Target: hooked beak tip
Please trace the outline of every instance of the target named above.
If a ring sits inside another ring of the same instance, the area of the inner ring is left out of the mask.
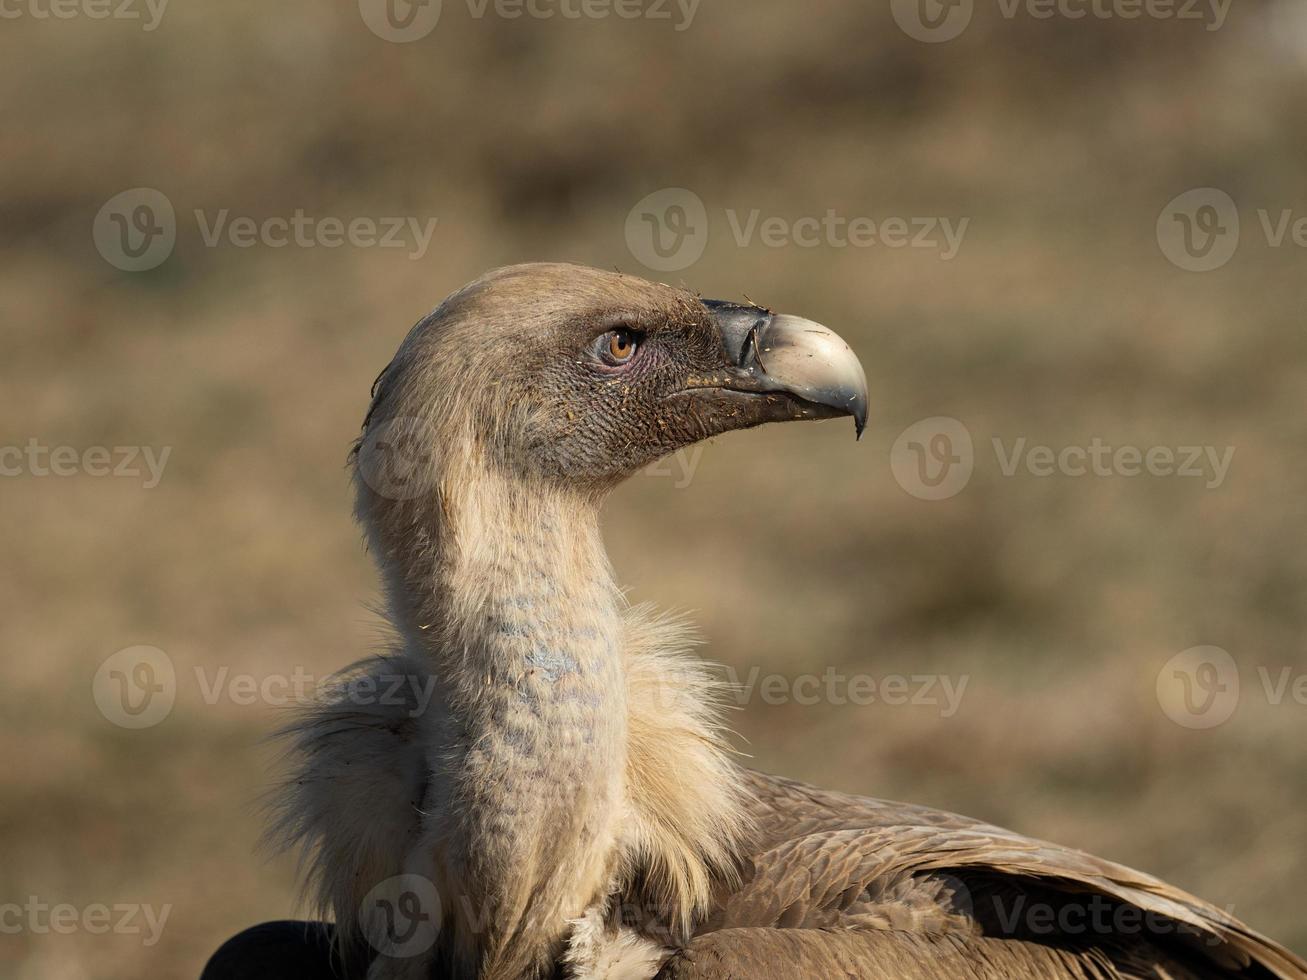
[[[868,396],[865,374],[862,365],[846,341],[828,327],[805,318],[762,310],[736,307],[718,313],[729,355],[735,358],[737,365],[771,390],[781,391],[814,405],[854,417],[856,437],[860,437],[866,425]]]

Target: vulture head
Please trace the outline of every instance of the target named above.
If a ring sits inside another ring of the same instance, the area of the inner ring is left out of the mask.
[[[862,367],[845,342],[821,324],[750,305],[702,300],[687,291],[621,274],[565,264],[529,264],[494,270],[456,293],[414,327],[377,382],[360,446],[365,512],[374,505],[373,495],[415,497],[434,480],[436,486],[456,478],[469,462],[468,453],[526,481],[600,494],[661,456],[719,433],[775,421],[853,416],[859,436],[866,419],[866,383]],[[403,471],[402,486],[385,487]]]

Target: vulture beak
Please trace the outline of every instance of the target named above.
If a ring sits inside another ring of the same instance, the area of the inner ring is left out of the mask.
[[[783,395],[789,398],[770,400],[784,402],[789,410],[774,418],[811,419],[852,415],[859,439],[865,426],[867,413],[867,389],[864,369],[846,342],[828,327],[800,317],[774,313],[758,307],[706,299],[704,303],[722,337],[728,360],[722,371],[710,377],[692,379],[692,387],[711,388],[766,396]]]

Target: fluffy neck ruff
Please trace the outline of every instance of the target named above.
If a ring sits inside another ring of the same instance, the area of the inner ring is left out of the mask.
[[[385,576],[392,614],[412,668],[434,679],[438,695],[413,733],[425,772],[416,845],[399,861],[380,862],[430,876],[443,900],[445,957],[468,975],[509,978],[544,974],[564,955],[572,976],[586,976],[634,931],[668,945],[683,939],[708,907],[715,885],[734,874],[733,854],[745,827],[738,778],[722,741],[714,707],[717,688],[702,665],[685,652],[693,640],[681,625],[626,607],[612,579],[598,527],[598,500],[502,471],[470,454],[443,462],[433,493],[396,501],[361,491],[360,513]]]

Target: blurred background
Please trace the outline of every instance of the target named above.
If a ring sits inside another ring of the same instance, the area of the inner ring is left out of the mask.
[[[477,0],[167,4],[160,0],[11,0],[0,28],[4,101],[0,483],[0,731],[10,748],[0,769],[0,976],[19,978],[189,977],[229,933],[297,910],[294,862],[255,852],[276,752],[264,742],[305,688],[377,647],[377,578],[352,520],[345,462],[375,377],[409,327],[451,290],[493,266],[543,258],[617,268],[727,298],[745,297],[831,324],[860,352],[872,387],[872,422],[859,445],[847,421],[730,435],[630,482],[605,512],[611,555],[633,598],[693,613],[715,658],[747,688],[731,720],[755,766],[837,788],[953,809],[1141,867],[1202,895],[1301,952],[1307,948],[1300,889],[1307,847],[1307,552],[1300,541],[1307,500],[1307,335],[1304,322],[1307,17],[1299,0],[1134,5],[1125,0],[786,3],[538,1],[532,10]]]

